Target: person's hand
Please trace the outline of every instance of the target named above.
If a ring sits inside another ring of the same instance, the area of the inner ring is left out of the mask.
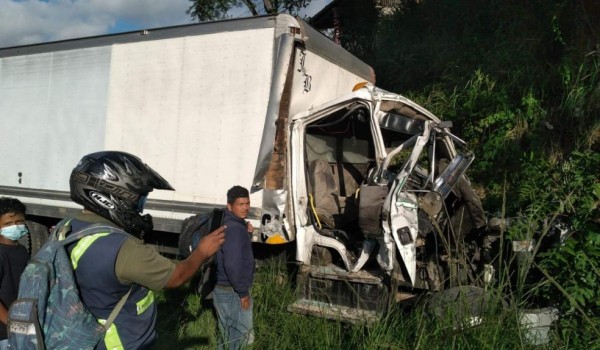
[[[205,236],[199,241],[198,248],[204,255],[205,257],[209,257],[216,253],[225,241],[225,230],[226,226],[223,226]]]
[[[253,233],[254,229],[254,228],[250,221],[246,221],[247,226],[247,230],[249,234]]]
[[[184,283],[190,280],[197,271],[201,265],[209,260],[211,256],[215,254],[223,244],[225,240],[225,226],[223,226],[203,237],[200,241],[196,249],[185,259],[177,263],[171,277],[164,287],[167,288],[176,288],[180,286]]]
[[[250,306],[250,297],[249,295],[245,295],[247,296],[240,297],[240,301],[242,310],[248,310]]]

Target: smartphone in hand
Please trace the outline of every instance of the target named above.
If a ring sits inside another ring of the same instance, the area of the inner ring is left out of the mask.
[[[217,229],[223,226],[224,216],[224,209],[216,208],[215,208],[212,215],[211,224],[209,232],[212,232]]]

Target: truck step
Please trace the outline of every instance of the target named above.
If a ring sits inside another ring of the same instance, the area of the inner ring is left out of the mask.
[[[311,277],[345,281],[378,285],[382,283],[383,275],[380,271],[368,271],[362,270],[355,272],[350,272],[332,264],[325,266],[303,266],[302,268],[307,270]]]
[[[326,318],[329,319],[342,321],[354,324],[372,324],[380,320],[383,315],[379,312],[374,311],[329,304],[323,302],[301,299],[288,306],[288,311],[308,315]]]

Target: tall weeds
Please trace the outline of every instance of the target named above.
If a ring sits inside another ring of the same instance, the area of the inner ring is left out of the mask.
[[[521,309],[516,307],[516,301],[504,297],[504,292],[497,289],[488,289],[485,300],[487,307],[473,318],[471,312],[475,299],[469,298],[454,300],[435,310],[429,306],[429,297],[422,297],[418,303],[409,305],[397,304],[377,323],[366,325],[355,325],[309,316],[294,314],[287,311],[287,305],[295,300],[295,293],[286,268],[274,259],[257,271],[255,284],[253,288],[254,307],[255,342],[252,349],[418,349],[427,350],[468,349],[540,349],[533,346],[520,322]],[[160,292],[156,299],[159,304],[158,330],[159,334],[157,349],[214,349],[216,345],[216,324],[210,303],[202,303],[197,295],[187,287],[179,290]],[[555,348],[557,336],[553,335],[547,348]],[[488,307],[495,304],[501,307]]]

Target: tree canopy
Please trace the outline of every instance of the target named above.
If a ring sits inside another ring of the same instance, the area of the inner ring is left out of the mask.
[[[201,22],[228,18],[229,11],[235,8],[246,8],[248,14],[254,16],[268,14],[272,14],[284,12],[296,15],[302,9],[309,5],[312,0],[190,0],[191,4],[189,8],[186,12],[193,18]]]

